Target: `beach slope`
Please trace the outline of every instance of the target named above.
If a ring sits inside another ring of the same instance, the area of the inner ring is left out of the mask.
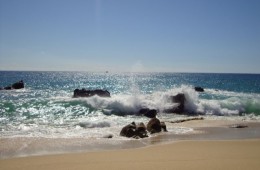
[[[36,170],[46,169],[50,170],[69,169],[98,169],[96,170],[105,169],[144,169],[155,170],[162,169],[176,169],[180,170],[191,169],[212,169],[210,170],[219,169],[224,170],[226,169],[231,170],[260,169],[260,139],[255,140],[243,140],[221,141],[184,141],[172,143],[170,144],[156,145],[143,148],[122,150],[79,153],[66,154],[42,156],[37,156],[17,158],[0,160],[0,170],[6,170],[19,169],[31,170],[38,169]]]

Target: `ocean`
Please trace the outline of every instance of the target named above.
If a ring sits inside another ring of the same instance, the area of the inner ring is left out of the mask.
[[[118,136],[122,127],[134,121],[147,123],[149,119],[145,117],[132,114],[137,112],[141,108],[147,108],[159,110],[158,118],[165,121],[172,121],[184,118],[188,116],[182,115],[165,113],[161,111],[173,104],[168,102],[169,97],[180,93],[184,93],[186,98],[185,111],[192,113],[200,113],[200,116],[212,119],[251,120],[260,121],[260,74],[222,74],[200,73],[109,73],[75,72],[45,72],[15,71],[0,71],[0,87],[4,87],[21,80],[25,83],[25,88],[17,90],[0,90],[0,134],[1,138],[18,138],[71,139],[76,138],[93,139],[97,140],[109,135],[113,136],[113,139],[120,140],[128,140],[123,137]],[[78,88],[94,89],[102,89],[107,90],[111,93],[111,98],[103,98],[98,96],[94,96],[89,98],[73,98],[73,91]],[[189,128],[179,127],[169,127],[168,131],[175,134],[184,134],[193,130]],[[201,93],[194,91],[195,86],[203,87],[205,91]]]

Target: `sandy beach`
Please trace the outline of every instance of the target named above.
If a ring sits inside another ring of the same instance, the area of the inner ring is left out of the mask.
[[[10,159],[0,160],[0,170],[24,169],[28,170],[39,169],[37,170],[46,169],[52,170],[65,169],[113,169],[150,169],[148,170],[157,169],[197,169],[226,169],[230,170],[232,169],[236,170],[243,169],[260,169],[260,139],[256,140],[245,140],[223,141],[187,141],[177,142],[169,144],[157,145],[143,148],[122,150],[81,153],[67,154],[44,156],[27,157]]]
[[[202,133],[183,135],[175,135],[163,134],[150,139],[138,140],[134,142],[124,143],[125,147],[120,149],[110,148],[106,150],[90,150],[86,152],[78,153],[69,153],[21,157],[9,158],[0,160],[0,170],[24,169],[28,170],[39,169],[48,169],[52,170],[65,169],[150,169],[212,169],[233,169],[237,170],[242,169],[260,169],[260,152],[259,123],[244,123],[250,127],[239,129],[229,128],[231,123],[242,123],[242,122],[199,120],[186,122],[174,125],[175,126],[193,127],[198,131],[205,131]],[[138,145],[138,142],[146,144],[144,146]]]

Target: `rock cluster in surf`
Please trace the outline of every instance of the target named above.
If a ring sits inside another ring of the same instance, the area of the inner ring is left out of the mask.
[[[147,108],[140,108],[138,112],[134,113],[135,115],[144,116],[150,118],[146,126],[143,122],[141,122],[137,124],[133,122],[123,127],[120,132],[120,136],[122,136],[130,138],[134,138],[136,139],[148,137],[148,133],[152,134],[154,133],[158,133],[162,131],[167,132],[167,128],[165,122],[161,122],[156,116],[159,110]],[[170,98],[169,102],[172,103],[176,104],[176,105],[166,109],[162,110],[161,111],[165,113],[186,114],[191,114],[186,111],[185,106],[186,98],[184,93],[178,93],[178,94],[174,96],[170,96]],[[87,90],[83,88],[81,90],[79,89],[75,89],[74,92],[73,96],[74,98],[81,97],[91,97],[95,95],[99,96],[100,97],[111,97],[110,93],[106,90],[97,89],[95,90]],[[195,87],[194,90],[199,92],[203,92],[204,90],[203,88],[199,87]]]
[[[167,132],[166,124],[165,123],[160,121],[158,118],[154,117],[155,118],[151,118],[149,122],[148,122],[146,126],[144,126],[146,125],[142,122],[138,124],[137,124],[134,122],[131,123],[123,127],[120,133],[120,136],[122,136],[130,138],[134,138],[136,139],[148,137],[148,131],[150,134],[157,133],[158,133],[162,131]]]
[[[7,90],[20,89],[24,88],[24,84],[23,80],[19,80],[21,81],[16,82],[9,86],[4,87],[0,87],[0,90]]]
[[[189,114],[187,115],[193,114],[197,114],[195,113],[191,113],[185,108],[185,104],[187,101],[187,100],[184,93],[178,93],[177,95],[171,96],[169,98],[169,104],[175,104],[175,105],[169,108],[163,109],[164,110],[159,110],[159,112],[167,113],[180,114]],[[110,92],[106,90],[98,89],[92,90],[88,90],[84,88],[80,89],[75,89],[73,95],[74,98],[83,97],[91,97],[96,95],[100,97],[111,97]],[[131,114],[136,115],[142,115],[150,118],[154,118],[156,115],[158,111],[154,109],[146,108],[141,108],[139,111],[131,113]],[[204,89],[201,87],[194,87],[194,90],[198,92],[204,92]]]

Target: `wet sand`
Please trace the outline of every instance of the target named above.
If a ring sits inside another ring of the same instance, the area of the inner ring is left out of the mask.
[[[9,155],[0,161],[0,169],[56,169],[142,169],[236,169],[260,169],[260,122],[243,122],[207,120],[199,120],[173,124],[167,123],[167,127],[191,127],[195,129],[194,133],[184,134],[179,134],[163,133],[149,138],[138,140],[129,140],[123,141],[111,139],[101,139],[97,144],[90,141],[79,139],[52,139],[38,138],[30,139],[24,138],[4,139],[0,138],[0,148],[1,154]],[[23,154],[19,155],[17,149],[28,140],[32,143]],[[229,125],[238,124],[246,125],[249,127],[241,129],[230,128]],[[42,146],[41,152],[34,152]],[[13,142],[8,148],[3,146],[9,144]],[[11,158],[18,156],[25,156],[27,157]],[[65,145],[67,150],[63,150]],[[58,146],[62,144],[63,148]],[[47,145],[51,143],[51,147]],[[34,155],[42,155],[40,156],[32,156]],[[15,151],[17,153],[12,155]]]
[[[208,120],[195,120],[179,123],[172,123],[166,122],[169,132],[165,132],[153,135],[151,137],[137,140],[136,139],[118,138],[114,138],[110,139],[106,138],[92,138],[54,138],[32,137],[22,137],[0,138],[0,159],[5,159],[9,158],[29,156],[44,155],[67,153],[85,152],[102,151],[110,150],[127,149],[144,147],[152,145],[169,143],[178,141],[191,140],[229,140],[252,139],[260,139],[260,122],[251,122]],[[175,128],[191,128],[195,130],[187,133],[181,134],[170,133]],[[239,129],[233,128],[229,128],[229,126],[234,124],[239,124],[249,126],[246,128]]]
[[[39,169],[37,170],[46,169],[50,170],[69,169],[90,169],[94,170],[107,169],[147,169],[151,170],[156,169],[177,169],[181,170],[200,169],[220,169],[224,170],[227,169],[229,170],[260,169],[260,140],[234,140],[232,141],[182,141],[169,144],[157,145],[142,148],[111,151],[104,151],[81,153],[65,154],[46,156],[41,156],[17,158],[2,160],[0,160],[0,169],[3,170],[22,169],[30,170]]]

